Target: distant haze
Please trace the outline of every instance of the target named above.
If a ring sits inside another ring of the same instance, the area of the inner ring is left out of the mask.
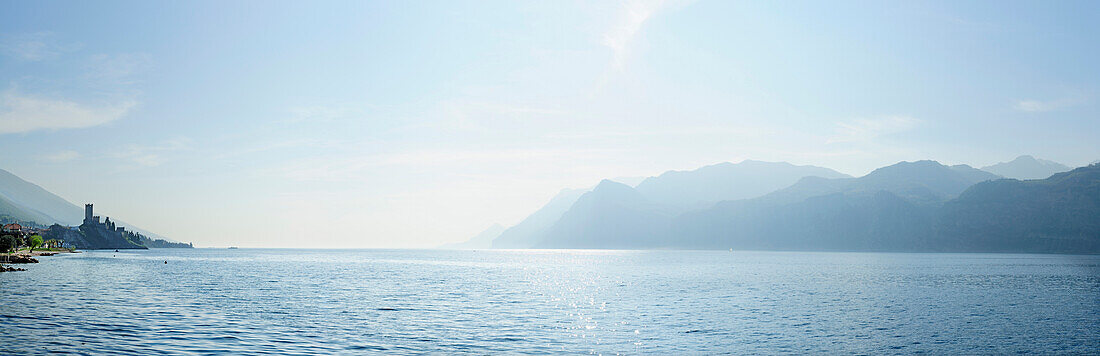
[[[937,161],[946,188],[983,177],[977,167],[1006,178],[1046,178],[1056,171],[1080,167],[1100,158],[1100,40],[1100,1],[1017,2],[989,1],[808,2],[692,0],[556,1],[316,1],[282,2],[213,1],[107,2],[0,1],[0,168],[59,198],[35,212],[13,195],[0,198],[0,208],[30,217],[72,222],[72,214],[54,208],[94,203],[97,211],[174,240],[193,242],[197,246],[368,248],[436,247],[466,241],[499,223],[502,237],[537,240],[565,214],[573,216],[557,228],[563,233],[588,224],[572,207],[607,213],[606,218],[652,217],[634,230],[675,223],[675,214],[733,199],[753,199],[793,185],[845,195],[860,186],[842,183],[900,162]],[[784,166],[761,176],[716,179],[733,166],[767,162]],[[829,202],[901,207],[886,196],[858,195]],[[891,193],[902,199],[939,200],[951,192],[911,189]],[[620,210],[606,197],[646,200],[646,209]],[[1042,190],[1025,181],[1021,189]]]
[[[1056,173],[1064,172],[1070,170],[1071,168],[1062,164],[1048,160],[1038,159],[1028,155],[1023,155],[1009,162],[1003,162],[982,168],[983,170],[1009,178],[1022,179],[1041,179],[1046,178]]]

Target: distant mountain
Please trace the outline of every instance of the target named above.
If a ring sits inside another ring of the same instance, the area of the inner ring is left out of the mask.
[[[6,200],[11,207],[0,210],[0,214],[10,214],[14,216],[21,215],[31,217],[26,219],[44,225],[59,223],[65,225],[79,225],[83,219],[83,210],[63,199],[32,183],[26,181],[5,170],[0,169],[0,200]]]
[[[983,170],[1003,176],[1007,178],[1022,179],[1044,179],[1056,173],[1065,172],[1071,170],[1071,168],[1062,164],[1048,160],[1038,159],[1028,155],[1023,155],[1009,162],[1004,162],[981,168]]]
[[[956,196],[975,183],[1000,178],[995,175],[965,165],[945,166],[935,161],[927,161],[901,162],[890,166],[879,168],[860,178],[826,179],[815,177],[803,178],[796,184],[761,197],[762,200],[773,205],[798,202],[811,197],[839,193],[850,194],[864,192],[886,191],[916,204],[927,205],[938,205]]]
[[[963,164],[950,166],[948,167],[962,175],[966,179],[977,182],[1000,179],[1000,178],[1004,178],[1003,176],[979,169]]]
[[[773,204],[765,200],[727,202],[710,209],[683,214],[674,221],[668,234],[669,240],[668,247],[702,249],[797,250],[844,251],[905,251],[922,250],[926,245],[921,239],[931,231],[929,220],[935,207],[916,204],[886,190],[853,190],[811,197],[791,203]]]
[[[699,209],[683,210],[686,202],[698,199],[678,200],[670,193],[678,184],[697,185],[708,181],[684,172],[648,179],[636,188],[606,180],[578,198],[564,213],[558,213],[567,200],[563,199],[540,220],[542,229],[521,239],[508,240],[513,248],[649,249],[656,248],[849,251],[1100,253],[1100,165],[1085,167],[1039,180],[1019,181],[964,165],[946,166],[934,161],[902,162],[877,169],[859,178],[803,176],[790,186],[754,198],[722,201]],[[680,190],[684,195],[698,194],[693,188]],[[494,240],[494,247],[505,237]],[[554,215],[559,217],[546,226]],[[668,189],[657,189],[666,183]]]
[[[638,186],[640,183],[649,178],[650,177],[618,177],[614,178],[610,178],[609,180],[627,185],[627,186],[634,187]]]
[[[1096,164],[1056,174],[1046,179],[1025,181],[1006,179],[976,184],[953,201],[947,202],[939,213],[937,224],[938,234],[942,239],[939,244],[956,251],[1100,253],[1100,165]]]
[[[1006,252],[1045,252],[1100,253],[1100,164],[1059,174],[1044,180],[1021,181],[1012,179],[981,180],[954,196],[961,186],[989,176],[962,173],[955,167],[946,170],[935,161],[902,162],[853,180],[805,179],[795,186],[758,199],[722,203],[714,208],[682,215],[673,221],[669,234],[673,246],[687,248],[789,250]]]
[[[829,169],[811,166],[798,166],[787,163],[764,162],[747,160],[740,163],[722,163],[704,167],[691,171],[672,171],[640,181],[635,189],[621,182],[629,179],[605,180],[589,193],[583,205],[577,191],[554,201],[522,223],[505,231],[493,244],[493,248],[529,248],[539,246],[552,247],[576,239],[583,239],[585,235],[565,236],[583,231],[605,231],[612,233],[605,238],[612,239],[625,233],[626,229],[614,228],[615,224],[646,226],[664,221],[684,211],[708,207],[721,200],[755,197],[789,185],[804,177],[813,175],[831,178],[849,177]],[[645,244],[644,239],[629,243]],[[643,221],[628,221],[630,216]],[[573,241],[586,246],[584,241]]]
[[[26,209],[5,197],[0,194],[0,223],[19,223],[23,225],[28,225],[33,224],[46,226],[54,220],[48,216],[36,211]]]
[[[589,191],[588,189],[563,189],[545,205],[516,225],[506,229],[497,238],[492,241],[492,248],[529,248],[541,239],[546,229],[553,225],[583,194]]]
[[[80,225],[83,221],[84,209],[75,205],[56,195],[5,170],[0,169],[0,217],[7,215],[19,220],[31,222],[45,226],[56,224],[71,226]],[[155,239],[164,239],[166,243],[173,242],[158,235],[133,226],[116,219],[120,225],[124,225],[128,230],[140,233]]]
[[[806,177],[789,187],[755,198],[720,202],[711,207],[680,213],[673,207],[650,199],[634,188],[610,181],[601,182],[594,190],[584,195],[529,248],[590,248],[645,249],[658,248],[847,251],[903,251],[1100,253],[1100,164],[1058,174],[1044,180],[1022,181],[1007,179],[963,165],[946,166],[934,161],[916,161],[882,167],[860,178],[836,178]]]
[[[826,178],[848,178],[849,176],[827,168],[811,166],[798,166],[783,162],[767,162],[746,160],[736,164],[726,162],[703,167],[692,171],[670,171],[655,177],[648,178],[636,186],[636,190],[651,201],[685,209],[702,208],[719,201],[754,198],[791,185],[803,178],[810,176]]]
[[[862,250],[901,251],[931,249],[928,240],[935,209],[976,183],[996,178],[991,174],[979,172],[968,166],[946,166],[934,161],[901,162],[877,169],[862,177],[841,179],[805,178],[794,185],[756,199],[724,202],[709,209],[687,213],[675,219],[669,232],[669,245],[693,248],[713,248],[803,250]]]
[[[659,243],[658,239],[667,228],[672,216],[671,212],[662,205],[651,202],[636,190],[626,185],[608,180],[604,180],[591,191],[583,195],[530,247],[543,248],[647,248]]]
[[[444,245],[439,248],[445,249],[487,249],[491,247],[493,240],[501,235],[504,231],[505,227],[499,224],[493,224],[492,226],[464,242]]]

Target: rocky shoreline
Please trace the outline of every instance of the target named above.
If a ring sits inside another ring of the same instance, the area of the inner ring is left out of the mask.
[[[0,264],[28,264],[39,263],[39,261],[34,257],[53,256],[59,253],[80,253],[76,251],[35,251],[37,252],[22,253],[7,255],[0,255]],[[26,271],[25,269],[0,265],[0,272],[5,272]]]

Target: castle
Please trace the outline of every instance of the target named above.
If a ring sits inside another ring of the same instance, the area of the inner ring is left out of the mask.
[[[122,233],[126,232],[124,227],[116,227],[114,222],[110,221],[109,217],[105,218],[104,222],[100,223],[100,217],[93,214],[93,204],[85,204],[85,215],[84,220],[81,226],[104,229],[108,231],[114,231]]]

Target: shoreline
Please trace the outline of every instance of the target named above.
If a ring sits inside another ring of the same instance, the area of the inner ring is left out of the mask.
[[[26,251],[0,255],[0,272],[7,272],[26,271],[26,269],[9,266],[5,266],[3,265],[24,264],[32,264],[39,263],[38,259],[34,257],[47,257],[67,253],[80,253],[80,251],[72,250],[41,250],[37,251]]]

